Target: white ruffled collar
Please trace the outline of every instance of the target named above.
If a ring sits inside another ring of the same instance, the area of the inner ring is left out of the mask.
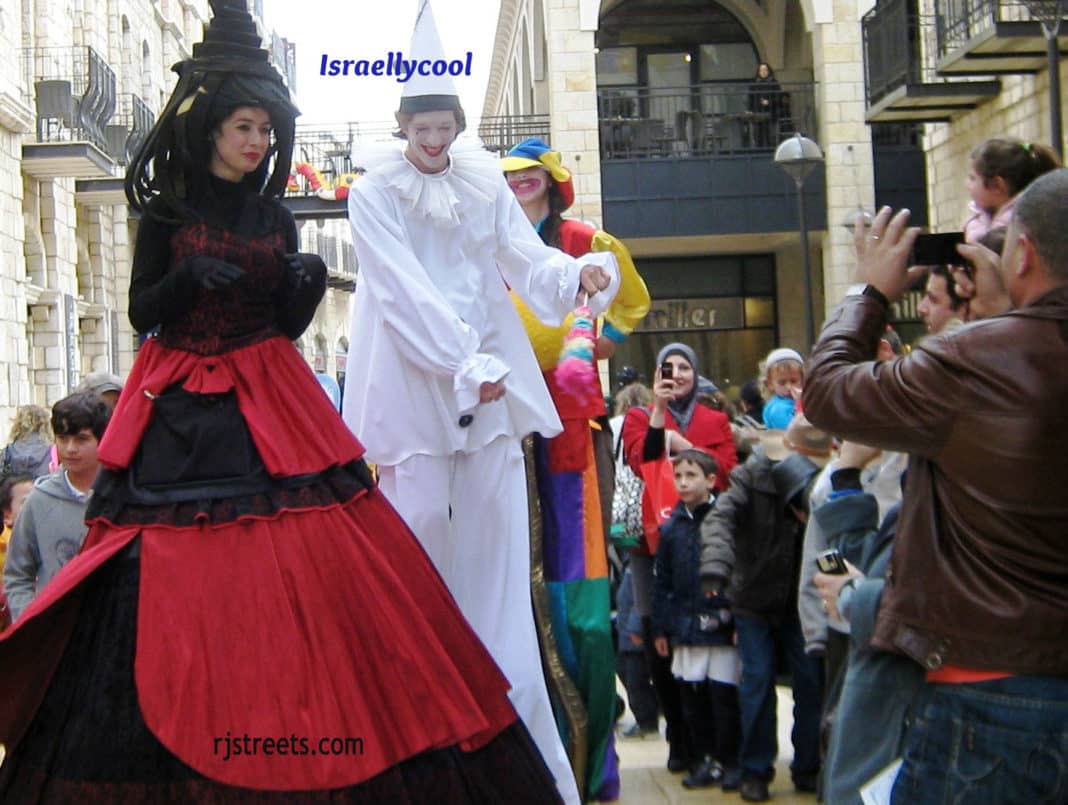
[[[494,202],[502,174],[502,169],[497,158],[483,148],[479,140],[472,138],[459,138],[449,148],[449,166],[441,173],[427,174],[420,171],[407,159],[402,150],[393,147],[360,154],[357,159],[368,175],[376,177],[395,190],[406,203],[408,211],[424,216],[443,226],[455,226],[461,223],[458,211],[462,195],[474,195],[479,201]]]

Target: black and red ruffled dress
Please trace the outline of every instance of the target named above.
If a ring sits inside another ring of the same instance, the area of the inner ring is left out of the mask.
[[[278,255],[296,251],[296,226],[281,205],[215,179],[199,205],[201,221],[172,227],[146,215],[139,233],[131,293],[131,318],[137,327],[161,322],[158,336],[144,342],[99,450],[104,467],[88,509],[90,527],[82,552],[59,573],[0,640],[0,738],[8,753],[0,771],[0,802],[133,802],[542,803],[558,801],[554,782],[507,699],[507,683],[461,614],[416,539],[375,487],[361,458],[363,449],[340,419],[290,340],[305,328],[325,287],[325,275],[292,271]],[[231,286],[205,292],[180,267],[188,254],[210,255],[238,266],[246,273]]]

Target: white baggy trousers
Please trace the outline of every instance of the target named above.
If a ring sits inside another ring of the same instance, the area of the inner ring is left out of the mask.
[[[447,456],[415,455],[394,466],[378,466],[381,490],[420,540],[464,614],[511,684],[510,699],[534,740],[555,779],[558,790],[568,805],[580,804],[576,783],[555,723],[542,670],[530,592],[529,521],[524,461],[520,444],[514,437],[500,437],[472,453],[457,452]]]

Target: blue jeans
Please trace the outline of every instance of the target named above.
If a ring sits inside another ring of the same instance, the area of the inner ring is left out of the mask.
[[[965,684],[925,684],[912,709],[905,738],[904,762],[893,790],[893,802],[914,805],[953,803],[961,805],[1031,805],[1068,803],[1068,677],[1019,676],[985,682]]]
[[[776,646],[781,644],[790,668],[794,701],[794,722],[791,738],[794,749],[794,757],[791,767],[792,774],[813,774],[819,771],[819,732],[823,675],[821,660],[805,655],[803,635],[796,614],[782,622],[772,622],[760,617],[736,614],[736,622],[739,650],[743,668],[738,691],[741,717],[742,741],[739,762],[744,774],[760,776],[770,780],[778,753],[776,719]]]

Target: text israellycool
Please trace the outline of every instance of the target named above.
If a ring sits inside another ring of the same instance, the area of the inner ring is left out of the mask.
[[[321,56],[320,76],[395,76],[398,83],[405,83],[414,75],[431,76],[442,76],[447,74],[453,76],[471,76],[473,56],[471,50],[466,53],[464,58],[448,61],[444,59],[405,59],[401,51],[388,52],[387,57],[374,60],[364,59],[341,59],[331,58],[326,52]]]

